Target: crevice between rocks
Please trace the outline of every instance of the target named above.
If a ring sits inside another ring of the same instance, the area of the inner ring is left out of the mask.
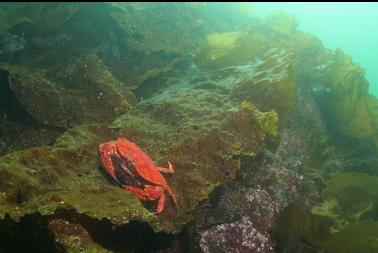
[[[53,235],[47,228],[48,220],[40,214],[31,214],[24,217],[18,222],[14,221],[7,214],[4,219],[0,220],[0,252],[3,253],[20,252],[18,253],[29,252],[49,253],[51,252],[58,253],[65,252],[63,245],[56,243]]]
[[[182,245],[186,245],[186,231],[174,235],[163,232],[155,233],[151,227],[146,223],[138,221],[132,221],[126,224],[120,226],[116,226],[106,219],[99,220],[91,218],[84,214],[79,214],[73,209],[57,209],[53,215],[47,216],[43,216],[39,214],[29,214],[21,218],[19,222],[15,221],[7,215],[0,222],[0,253],[17,252],[47,252],[56,253],[67,252],[68,249],[57,240],[57,234],[63,231],[66,236],[80,237],[80,230],[70,230],[69,226],[77,226],[82,228],[89,234],[91,241],[106,249],[116,253],[127,252],[142,253],[165,252],[166,249],[180,247],[180,252],[185,252]],[[59,220],[53,226],[49,226],[49,222]],[[53,232],[52,227],[57,231]]]
[[[79,214],[74,210],[70,210],[58,209],[53,217],[55,219],[63,219],[69,222],[79,224],[87,230],[94,242],[114,252],[128,252],[131,250],[136,253],[142,253],[155,252],[169,247],[174,239],[175,236],[164,232],[155,233],[151,227],[146,223],[138,221],[132,221],[126,224],[120,226],[116,226],[106,219],[99,220],[93,219],[83,214]]]

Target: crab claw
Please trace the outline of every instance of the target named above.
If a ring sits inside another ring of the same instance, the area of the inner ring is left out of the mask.
[[[171,163],[168,161],[169,168],[157,167],[157,168],[160,172],[169,173],[173,173],[174,171],[174,169]]]

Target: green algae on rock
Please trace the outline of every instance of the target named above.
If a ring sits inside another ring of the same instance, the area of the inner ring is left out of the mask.
[[[285,51],[282,51],[278,49],[273,49],[268,51],[258,60],[250,65],[244,65],[245,69],[242,70],[242,73],[249,73],[242,76],[235,84],[235,88],[232,92],[232,97],[235,99],[241,99],[250,101],[255,104],[261,109],[265,111],[275,110],[279,113],[280,117],[284,117],[288,110],[294,107],[295,103],[295,99],[296,83],[294,75],[291,68],[291,54]]]
[[[48,224],[48,228],[54,235],[56,242],[64,246],[67,252],[78,253],[85,251],[92,252],[104,253],[108,253],[113,252],[102,247],[93,241],[90,235],[86,229],[80,224],[68,221],[60,218],[55,219],[51,219]]]
[[[146,220],[154,218],[147,212],[127,212],[127,211],[142,205],[129,194],[123,190],[113,186],[114,190],[105,177],[99,171],[97,157],[88,158],[83,155],[78,153],[78,150],[49,147],[40,147],[17,152],[1,157],[1,174],[2,182],[1,189],[2,193],[1,216],[8,214],[14,219],[18,220],[26,214],[37,212],[43,215],[51,215],[59,208],[74,209],[79,213],[84,213],[95,219],[107,218],[118,224],[124,223],[131,219],[130,213],[133,213],[133,218],[137,217],[146,216]],[[38,161],[31,159],[36,156],[41,157]],[[114,208],[119,205],[123,207],[122,209]],[[17,167],[17,171],[13,170]]]
[[[207,36],[207,43],[202,46],[197,55],[196,60],[197,64],[202,68],[209,69],[219,69],[231,66],[235,66],[244,64],[247,62],[252,60],[257,57],[261,56],[264,52],[269,50],[267,44],[267,39],[259,34],[243,31],[234,31],[236,32],[218,33],[214,33]]]
[[[0,135],[6,145],[6,150],[0,150],[0,155],[23,149],[37,146],[41,146],[48,145],[54,142],[62,133],[62,131],[57,129],[39,128],[35,128],[28,126],[12,121],[3,121],[0,125]]]
[[[197,113],[197,118],[183,116],[180,125],[173,124],[169,117],[159,118],[156,110],[151,112],[151,118],[144,116],[129,114],[114,122],[114,126],[120,133],[139,145],[143,150],[147,151],[153,159],[163,166],[168,160],[174,165],[175,171],[168,181],[176,195],[181,211],[175,216],[167,205],[166,210],[160,217],[161,225],[166,227],[166,231],[178,232],[181,227],[192,219],[197,207],[206,200],[214,188],[233,179],[240,166],[239,161],[234,158],[241,154],[248,155],[253,155],[259,148],[266,134],[256,122],[264,117],[262,113],[256,109],[253,113],[244,110],[234,111],[224,111],[221,117],[216,112],[208,109],[218,104],[207,104],[208,108],[191,106],[196,104],[195,100],[191,94],[184,93],[166,100],[169,101],[178,99],[182,102],[177,104],[179,113],[192,115],[197,110],[208,110],[207,114]],[[198,103],[203,97],[197,96]],[[271,124],[277,124],[273,118]],[[189,96],[193,99],[183,99]],[[142,105],[140,110],[145,110]],[[203,121],[204,117],[208,120]]]
[[[166,118],[158,120],[144,116],[136,111],[134,118],[128,113],[127,120],[117,124],[117,129],[111,129],[104,125],[85,125],[72,128],[59,138],[54,146],[34,148],[12,153],[1,157],[2,199],[2,216],[9,214],[16,220],[28,213],[38,212],[44,215],[53,215],[57,209],[72,209],[94,219],[106,219],[117,225],[128,223],[131,219],[147,222],[156,230],[177,233],[192,217],[193,211],[201,201],[206,200],[211,191],[217,186],[234,178],[240,164],[234,157],[242,152],[253,153],[257,151],[265,134],[253,125],[253,117],[258,117],[260,122],[262,115],[257,109],[253,112],[233,111],[225,112],[223,118],[214,113],[204,125],[199,123],[197,128],[189,127],[197,122],[185,117],[186,126],[179,134]],[[176,171],[168,181],[177,196],[181,211],[174,216],[174,210],[167,205],[164,213],[158,218],[145,209],[139,200],[129,192],[111,184],[102,170],[98,156],[97,145],[117,136],[124,136],[135,142],[161,165],[168,160],[174,164]],[[250,138],[239,136],[238,129],[244,129]],[[189,113],[185,109],[185,104],[181,104],[181,113]],[[235,121],[235,115],[238,125],[227,123],[231,120]],[[217,105],[209,103],[208,107]],[[188,105],[193,101],[187,100]],[[243,117],[236,116],[243,113]]]
[[[290,14],[288,14],[284,12],[276,12],[267,16],[265,20],[265,25],[275,34],[277,34],[283,36],[291,36],[295,33],[298,26],[299,26],[299,22],[296,17]]]
[[[86,65],[88,70],[82,74],[81,80],[87,80],[87,87],[82,89],[70,89],[62,87],[52,82],[40,73],[32,71],[21,66],[9,65],[1,64],[0,69],[9,73],[9,87],[27,112],[34,118],[44,125],[67,128],[77,124],[110,122],[123,112],[130,108],[130,103],[133,102],[132,98],[127,102],[126,97],[132,97],[132,94],[123,88],[121,84],[114,79],[108,71],[101,65],[96,57],[91,57],[90,64]],[[101,107],[97,106],[101,100]],[[96,110],[96,114],[92,113]]]
[[[35,171],[44,170],[29,179],[29,184],[25,176],[18,178],[18,173],[12,175],[8,167],[4,168],[4,178],[15,177],[19,184],[27,186],[35,180],[40,181],[39,177],[45,177],[49,180],[37,187],[36,191],[30,191],[31,196],[23,194],[25,188],[17,188],[5,193],[6,197],[10,201],[6,206],[11,206],[4,214],[20,204],[23,208],[20,212],[13,213],[12,217],[21,217],[26,211],[31,212],[35,211],[50,215],[58,208],[70,208],[95,219],[107,219],[118,225],[134,220],[146,221],[157,231],[161,230],[174,233],[180,232],[184,225],[192,219],[196,209],[208,196],[214,188],[233,179],[240,165],[236,158],[241,154],[253,155],[263,143],[266,134],[275,134],[277,115],[273,112],[263,113],[250,104],[248,108],[239,109],[239,102],[229,101],[229,94],[222,89],[201,91],[195,89],[191,91],[176,89],[174,95],[160,96],[141,103],[133,110],[117,119],[109,128],[104,125],[85,125],[72,128],[56,141],[53,147],[44,147],[22,151],[10,155],[28,163],[23,167],[14,160],[14,166],[26,171],[28,167],[36,167]],[[102,171],[98,157],[97,148],[100,143],[116,138],[116,136],[124,136],[134,142],[150,155],[157,164],[163,166],[168,160],[172,162],[177,171],[167,180],[177,196],[181,211],[176,214],[169,204],[158,220],[148,212],[134,196],[111,184]],[[88,57],[87,67],[81,71],[96,80],[109,80],[107,71],[97,71],[99,62],[97,57]],[[55,175],[54,171],[59,166],[64,176]],[[28,161],[28,157],[36,156],[40,159]],[[58,157],[50,161],[43,158],[53,156]],[[38,201],[47,203],[39,207]],[[37,162],[41,167],[34,166],[32,162]],[[99,210],[98,205],[107,207]],[[22,199],[21,203],[17,203],[17,199]],[[53,198],[57,201],[48,201]],[[104,85],[105,81],[99,84]]]
[[[233,82],[229,85],[233,87],[231,92],[233,99],[240,101],[246,100],[251,102],[264,111],[274,110],[278,112],[283,121],[287,110],[293,108],[295,104],[296,80],[294,70],[296,58],[292,51],[284,48],[278,43],[273,43],[267,36],[260,32],[252,30],[247,32],[243,31],[209,35],[207,43],[204,47],[198,54],[196,60],[200,68],[209,69],[222,76],[233,76]]]

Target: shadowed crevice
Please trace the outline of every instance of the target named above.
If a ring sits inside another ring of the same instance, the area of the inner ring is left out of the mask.
[[[116,226],[106,219],[99,220],[95,220],[85,215],[76,213],[76,211],[59,209],[55,213],[54,218],[64,219],[70,222],[79,224],[86,229],[94,242],[107,249],[117,253],[126,252],[145,253],[156,252],[170,247],[177,236],[162,232],[156,233],[153,230],[147,223],[136,221],[132,221],[126,224],[120,226]]]
[[[55,243],[54,237],[47,228],[48,219],[39,214],[32,214],[24,217],[18,222],[11,219],[8,215],[2,220],[0,220],[0,253],[7,253],[16,252],[21,253],[25,252],[30,253],[36,252],[41,253],[61,253],[65,252],[64,247],[56,242]]]

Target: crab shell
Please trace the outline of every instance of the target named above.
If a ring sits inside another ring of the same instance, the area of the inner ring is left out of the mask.
[[[127,159],[132,163],[136,170],[139,176],[145,180],[153,184],[163,186],[167,186],[167,182],[165,179],[157,169],[157,167],[150,157],[141,150],[135,143],[131,142],[124,138],[120,138],[122,139],[118,139],[117,144],[118,151],[122,158]]]
[[[143,200],[153,200],[159,198],[161,194],[163,202],[165,198],[163,189],[168,192],[177,207],[177,202],[174,194],[168,185],[165,179],[158,170],[155,164],[148,155],[141,150],[136,144],[124,138],[119,138],[115,141],[111,141],[100,145],[99,149],[104,166],[110,175],[116,182],[137,195],[137,197]],[[132,175],[138,178],[143,185],[145,189],[124,185],[118,180],[113,162],[115,162],[110,158],[115,155],[121,157],[121,159],[132,165],[133,171],[136,175]],[[160,203],[160,198],[157,209],[158,209],[157,213],[161,212],[164,203]]]

